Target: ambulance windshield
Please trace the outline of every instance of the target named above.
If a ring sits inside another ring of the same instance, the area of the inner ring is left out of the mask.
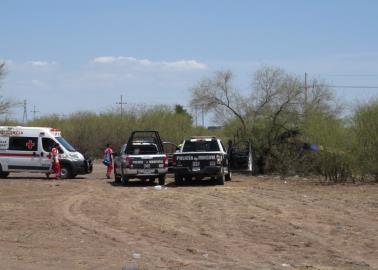
[[[58,142],[67,150],[70,152],[76,152],[76,150],[62,137],[55,137]]]

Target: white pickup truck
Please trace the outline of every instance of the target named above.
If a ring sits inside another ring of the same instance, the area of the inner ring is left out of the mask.
[[[124,184],[128,183],[130,179],[137,178],[137,179],[154,181],[158,178],[159,185],[164,185],[167,171],[168,171],[168,158],[166,154],[164,154],[163,144],[157,131],[134,131],[129,138],[128,142],[122,146],[120,152],[116,154],[114,161],[114,172],[115,182],[120,182]]]

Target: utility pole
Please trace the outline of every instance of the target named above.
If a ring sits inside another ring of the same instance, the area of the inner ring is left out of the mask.
[[[36,117],[36,113],[38,113],[40,112],[36,110],[36,106],[34,104],[33,108],[35,108],[31,111],[33,114],[33,119],[34,121]]]
[[[204,127],[205,126],[204,123],[204,105],[201,106],[202,112],[202,126]]]
[[[198,127],[198,107],[199,106],[195,105],[195,126]]]
[[[125,105],[128,103],[124,102],[123,101],[123,95],[121,95],[120,98],[120,102],[115,103],[118,105],[120,105],[120,109],[121,117],[123,116],[123,105]]]
[[[23,110],[24,108],[23,115],[23,124],[26,124],[27,120],[27,101],[26,98],[23,102]]]

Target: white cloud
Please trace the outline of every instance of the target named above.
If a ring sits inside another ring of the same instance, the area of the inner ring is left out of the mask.
[[[163,62],[162,65],[167,68],[171,69],[186,70],[203,70],[207,69],[207,65],[196,61],[197,60],[179,60],[181,61],[171,62]]]
[[[151,67],[162,68],[172,70],[203,70],[207,69],[207,65],[203,63],[199,62],[195,60],[181,60],[169,62],[170,61],[163,61],[161,62],[157,61],[155,62],[148,59],[138,59],[133,57],[115,56],[101,56],[93,59],[92,63],[99,64],[124,64],[140,66]]]
[[[97,57],[92,61],[95,63],[112,63],[116,61],[116,58],[114,57],[108,56],[104,56],[102,57]]]
[[[35,67],[46,67],[52,65],[56,65],[56,62],[55,61],[47,62],[49,61],[45,61],[35,60],[37,61],[33,61],[27,62],[31,65]]]

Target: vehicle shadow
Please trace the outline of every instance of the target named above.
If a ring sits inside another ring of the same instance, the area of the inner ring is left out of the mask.
[[[127,183],[128,184],[117,183],[113,181],[107,181],[107,183],[114,187],[140,187],[152,187],[157,185],[157,183],[156,182],[144,181],[140,181],[136,180],[134,181],[132,180]]]
[[[59,179],[57,180],[53,177],[48,178],[45,176],[9,176],[6,178],[0,178],[0,181],[5,180],[24,180],[28,181],[37,180],[54,181],[71,181],[85,179],[87,178],[81,177],[77,177],[70,179]]]
[[[203,180],[196,180],[184,181],[180,184],[179,185],[174,182],[169,182],[171,183],[166,184],[166,187],[176,188],[179,187],[196,187],[211,186],[215,186],[217,185],[215,181],[211,179],[207,179]]]

